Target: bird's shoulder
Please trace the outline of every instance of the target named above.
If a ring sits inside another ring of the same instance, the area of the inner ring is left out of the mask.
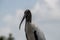
[[[37,29],[37,26],[34,24],[32,23],[30,24],[33,29]]]
[[[44,40],[45,40],[45,36],[43,32],[39,27],[34,24],[31,24],[33,29],[33,32],[37,32],[36,33],[38,36],[40,40],[40,38]]]

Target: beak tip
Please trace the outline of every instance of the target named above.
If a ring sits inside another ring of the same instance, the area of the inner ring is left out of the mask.
[[[20,27],[19,25],[19,29],[20,31]]]
[[[20,31],[20,28],[19,29]]]

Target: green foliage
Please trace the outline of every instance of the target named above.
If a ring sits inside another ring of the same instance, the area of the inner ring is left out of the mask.
[[[8,38],[7,38],[4,36],[0,36],[0,40],[14,40],[14,36],[13,38],[11,33],[10,33]]]
[[[14,37],[13,39],[12,34],[9,34],[8,40],[14,40]]]
[[[5,40],[5,37],[4,36],[0,36],[0,40]]]

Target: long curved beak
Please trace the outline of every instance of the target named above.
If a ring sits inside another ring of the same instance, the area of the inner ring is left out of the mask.
[[[27,15],[24,15],[22,20],[19,26],[19,30],[20,30],[22,22],[23,22],[26,16]]]

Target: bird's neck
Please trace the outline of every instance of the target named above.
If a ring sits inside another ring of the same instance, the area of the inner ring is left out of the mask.
[[[26,24],[29,23],[31,23],[31,20],[26,20]]]
[[[31,23],[32,21],[32,16],[30,15],[31,16],[27,16],[26,19],[26,23]]]

